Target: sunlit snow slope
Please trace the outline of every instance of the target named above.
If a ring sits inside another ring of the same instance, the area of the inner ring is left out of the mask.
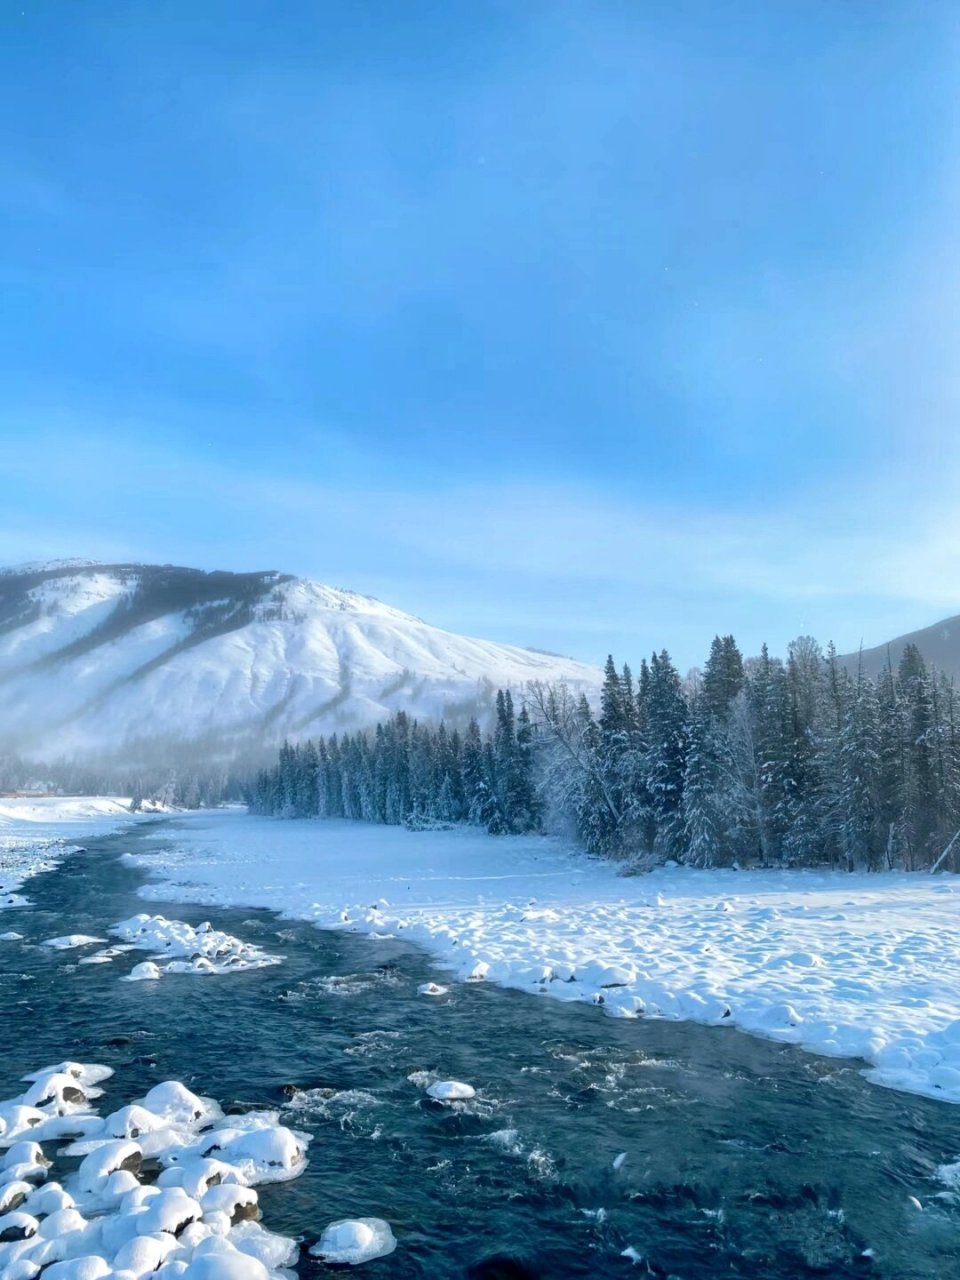
[[[487,715],[496,687],[522,688],[530,680],[566,680],[573,688],[596,688],[599,671],[568,659],[444,632],[377,600],[273,572],[239,574],[160,566],[62,562],[0,572],[0,747],[45,759],[121,753],[149,754],[161,744],[189,742],[232,753],[260,744],[370,725],[401,708],[419,717]]]

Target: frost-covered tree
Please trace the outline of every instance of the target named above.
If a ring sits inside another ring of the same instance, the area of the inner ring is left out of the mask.
[[[275,766],[251,777],[247,793],[253,811],[288,816],[346,817],[419,826],[464,821],[498,834],[549,828],[573,833],[591,853],[651,861],[673,858],[695,865],[841,866],[855,868],[952,866],[960,870],[960,842],[949,844],[960,828],[960,709],[953,681],[930,669],[914,646],[907,646],[896,668],[889,662],[876,680],[849,672],[831,645],[825,654],[810,636],[792,642],[784,663],[766,650],[745,664],[732,636],[714,637],[703,672],[683,683],[665,650],[640,663],[638,678],[608,657],[596,705],[564,686],[530,685],[518,712],[507,689],[495,696],[496,720],[487,736],[473,720],[462,735],[445,725],[418,724],[401,711],[372,731],[281,746]],[[182,769],[169,774],[158,790],[174,802],[200,803],[221,793],[226,781]]]
[[[645,789],[648,795],[654,824],[654,851],[669,857],[681,857],[683,845],[682,795],[688,743],[688,712],[679,676],[666,650],[651,657],[645,703],[645,747],[643,765]]]

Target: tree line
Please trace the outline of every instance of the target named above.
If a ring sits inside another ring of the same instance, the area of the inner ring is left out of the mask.
[[[0,754],[0,792],[103,796],[110,795],[129,797],[134,812],[147,802],[157,802],[177,808],[193,809],[219,806],[226,803],[243,803],[248,797],[255,766],[243,761],[196,760],[191,753],[178,763],[157,763],[122,766],[111,760],[91,763],[72,760],[45,762],[24,759],[13,754]]]
[[[283,747],[276,766],[258,775],[251,803],[256,812],[292,816],[334,816],[413,825],[467,822],[498,832],[569,830],[593,854],[630,858],[642,865],[671,860],[689,865],[842,866],[850,869],[919,868],[933,865],[960,827],[960,709],[953,680],[929,667],[913,644],[875,679],[847,669],[831,647],[826,653],[808,636],[791,643],[785,661],[767,652],[745,662],[732,636],[715,638],[705,667],[683,680],[665,650],[643,662],[637,675],[607,659],[598,708],[563,685],[529,685],[517,714],[509,692],[498,693],[496,724],[487,736],[472,721],[465,734],[415,722],[401,712],[374,731]]]
[[[463,823],[485,827],[491,833],[523,833],[541,829],[541,805],[535,782],[534,731],[526,706],[517,713],[509,690],[497,693],[494,732],[485,736],[473,718],[463,734],[442,724],[435,726],[415,721],[402,711],[370,733],[361,732],[282,745],[276,767],[258,772],[249,807],[257,813],[288,817],[347,818],[422,828],[433,825]]]

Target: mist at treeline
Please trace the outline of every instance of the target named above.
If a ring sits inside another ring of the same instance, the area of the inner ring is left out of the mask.
[[[12,794],[112,795],[131,798],[135,810],[146,799],[179,808],[215,807],[227,803],[246,803],[258,769],[277,753],[275,748],[233,760],[197,754],[194,743],[188,745],[169,743],[164,750],[139,759],[129,764],[119,763],[115,756],[107,756],[101,759],[68,759],[51,762],[40,762],[10,753],[0,756],[0,792]]]
[[[417,723],[401,712],[373,730],[284,746],[274,767],[259,772],[250,801],[254,811],[279,816],[345,818],[422,827],[453,822],[480,825],[495,833],[545,830],[572,833],[589,852],[633,861],[640,866],[671,860],[694,866],[843,866],[851,869],[920,868],[933,865],[960,825],[960,710],[952,678],[929,667],[913,644],[875,679],[846,669],[834,652],[805,637],[791,644],[785,662],[767,653],[745,662],[732,636],[715,638],[705,669],[682,679],[665,650],[633,671],[608,658],[598,710],[562,686],[532,685],[517,702],[501,691],[492,732]]]

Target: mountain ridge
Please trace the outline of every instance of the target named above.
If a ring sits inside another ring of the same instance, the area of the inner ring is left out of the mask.
[[[150,756],[163,744],[191,742],[228,758],[257,745],[268,748],[281,739],[367,727],[402,709],[423,717],[457,720],[489,714],[497,686],[520,690],[528,680],[562,680],[591,692],[599,685],[600,670],[567,658],[447,632],[373,597],[272,570],[238,573],[181,566],[72,560],[33,563],[0,570],[0,748],[40,760],[78,758],[88,753]]]
[[[840,656],[840,662],[854,674],[859,670],[869,677],[875,677],[883,671],[889,662],[895,671],[907,644],[915,644],[927,664],[956,677],[960,677],[960,615],[956,615],[911,632],[905,633],[881,644]]]

